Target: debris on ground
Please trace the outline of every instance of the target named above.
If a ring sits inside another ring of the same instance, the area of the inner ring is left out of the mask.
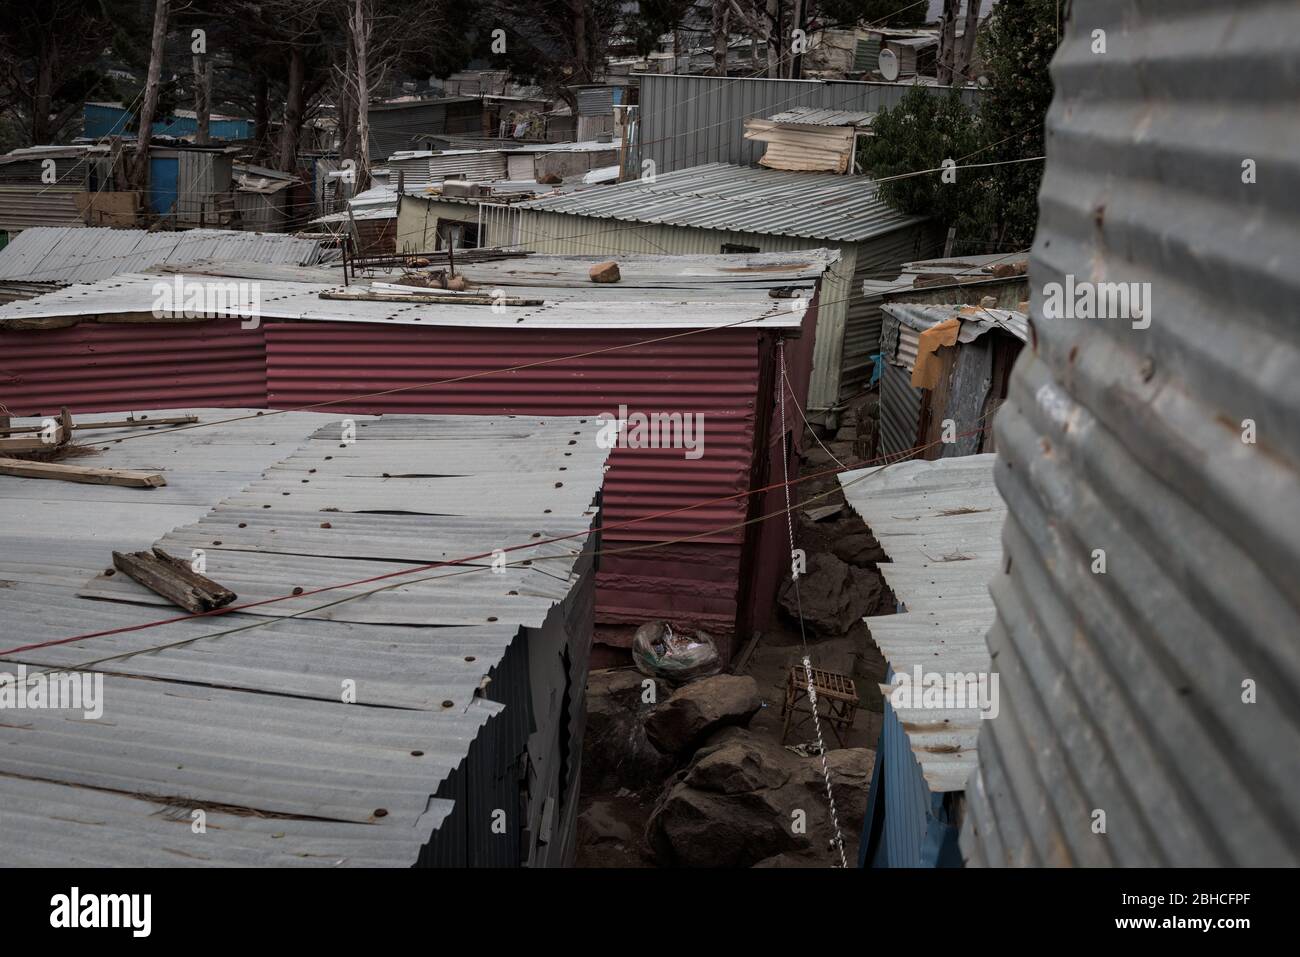
[[[152,550],[127,553],[114,551],[112,555],[114,568],[157,594],[194,613],[208,612],[229,605],[238,595],[211,579],[195,571],[190,563],[175,557],[155,545]]]
[[[614,283],[620,281],[621,277],[618,262],[610,260],[593,265],[589,270],[589,277],[592,282],[599,283]]]
[[[721,660],[715,643],[710,635],[702,631],[691,633],[675,631],[668,622],[657,620],[642,624],[634,634],[632,645],[633,660],[639,670],[647,676],[678,682],[686,681],[716,673],[721,669]]]

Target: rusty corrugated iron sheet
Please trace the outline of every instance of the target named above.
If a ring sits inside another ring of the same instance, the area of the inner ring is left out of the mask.
[[[704,453],[699,459],[685,459],[683,449],[614,448],[603,493],[604,521],[610,525],[738,493],[749,486],[759,377],[758,339],[752,331],[721,330],[615,352],[371,398],[330,409],[363,413],[416,413],[578,415],[663,412],[699,413],[704,416]],[[636,342],[644,338],[644,330],[530,333],[503,337],[499,331],[433,327],[282,323],[267,325],[268,404],[274,407],[293,407],[517,366]],[[605,548],[597,581],[598,621],[605,625],[633,624],[670,613],[729,634],[736,620],[744,527],[749,501],[741,497],[604,532]],[[691,542],[618,555],[617,549],[685,539]]]
[[[1022,354],[997,423],[997,484],[1008,505],[1003,570],[991,587],[999,614],[988,640],[1001,681],[1001,713],[982,728],[962,846],[969,863],[994,865],[1279,866],[1300,863],[1300,810],[1293,793],[1300,776],[1300,563],[1300,326],[1296,322],[1300,141],[1293,121],[1300,53],[1300,6],[1250,1],[1227,4],[1096,0],[1077,15],[1052,65],[1056,94],[1048,119],[1048,156],[1031,265],[1033,348]],[[1048,285],[1072,282],[1149,284],[1145,315],[1049,319],[1044,307]],[[1091,49],[1098,30],[1106,32],[1105,56]]]
[[[49,414],[66,405],[73,412],[110,411],[187,406],[202,407],[260,407],[266,403],[266,368],[262,331],[241,329],[237,319],[195,323],[84,323],[70,328],[36,331],[0,330],[0,401],[15,415]]]
[[[289,408],[638,342],[645,330],[532,332],[503,338],[499,331],[354,324],[274,324],[246,331],[235,320],[191,324],[84,323],[67,329],[0,333],[0,400],[16,415],[47,414],[66,404],[73,412],[192,406]],[[616,523],[740,493],[750,486],[760,375],[760,338],[751,331],[722,330],[575,360],[329,407],[329,411],[486,414],[591,415],[627,411],[700,413],[705,416],[704,455],[688,460],[681,449],[614,448],[603,498],[605,521]],[[624,629],[654,616],[673,615],[727,637],[744,618],[742,574],[747,530],[738,526],[752,514],[749,498],[736,498],[608,531],[597,586],[602,639],[625,642]],[[791,365],[801,360],[792,343]]]

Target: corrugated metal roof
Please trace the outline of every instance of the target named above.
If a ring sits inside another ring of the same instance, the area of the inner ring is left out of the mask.
[[[961,343],[971,342],[989,331],[998,330],[1005,332],[1024,342],[1029,342],[1029,317],[1017,311],[966,304],[940,304],[892,302],[883,304],[880,309],[914,331],[923,331],[939,323],[955,318],[962,323],[957,339]]]
[[[303,265],[320,263],[323,254],[320,241],[287,235],[208,229],[168,232],[93,227],[71,228],[65,226],[27,228],[0,251],[0,280],[51,281],[66,283],[92,282],[123,273],[138,272],[160,264],[182,264],[193,261],[250,261]]]
[[[899,214],[878,198],[876,183],[865,177],[789,172],[719,164],[713,164],[657,175],[652,181],[637,180],[612,186],[596,187],[521,204],[522,208],[597,218],[688,227],[731,230],[847,242],[863,241],[921,221],[917,218]]]
[[[872,112],[830,109],[808,106],[783,111],[767,117],[770,122],[822,126],[869,126],[876,114]]]
[[[423,152],[405,156],[399,154],[389,158],[390,174],[394,185],[400,171],[404,189],[431,185],[450,178],[489,181],[504,180],[507,174],[505,154],[502,150],[452,150],[436,154]]]
[[[276,618],[264,627],[104,664],[104,721],[84,719],[79,711],[25,710],[22,723],[0,723],[0,859],[4,864],[133,863],[411,864],[455,805],[434,795],[502,706],[475,694],[522,628],[538,628],[577,580],[570,574],[591,525],[607,452],[595,443],[595,419],[454,417],[357,418],[357,443],[341,447],[338,417],[304,413],[263,416],[251,412],[246,420],[112,444],[124,431],[95,431],[96,466],[162,469],[179,504],[167,505],[145,490],[0,477],[0,607],[6,647],[167,618],[176,610],[124,576],[102,575],[110,551],[143,548],[157,541],[185,557],[203,547],[209,576],[234,584],[241,601],[339,582],[528,540],[536,532],[579,532],[568,544],[510,556],[536,564],[497,575],[488,570],[441,569],[408,576],[400,587],[305,617],[286,617],[356,592],[342,589],[221,616],[12,654],[0,664],[10,674],[21,664],[59,669]],[[210,807],[207,834],[191,832],[193,807]],[[356,704],[342,703],[344,681],[356,682]],[[231,410],[204,411],[200,420],[231,417]],[[485,515],[483,488],[496,487]],[[458,573],[446,581],[415,579]]]
[[[912,677],[916,668],[944,676],[944,688],[956,687],[952,675],[988,673],[991,665],[984,637],[996,614],[987,586],[1001,564],[1001,530],[1007,510],[993,483],[994,455],[986,454],[927,461],[907,461],[881,468],[864,469],[839,475],[846,500],[862,517],[891,560],[879,566],[884,579],[906,610],[894,615],[875,616],[864,619],[876,644],[895,673]],[[936,708],[904,707],[890,703],[901,721],[927,785],[936,793],[962,790],[976,762],[976,738],[982,721],[978,708]]]
[[[1022,251],[942,258],[935,258],[904,263],[901,270],[902,275],[914,277],[920,275],[952,275],[964,280],[987,279],[992,273],[993,266],[1005,265],[1029,258],[1029,250]]]
[[[1098,0],[1072,22],[1052,67],[1056,95],[1048,116],[1047,160],[1030,274],[1036,347],[1022,353],[996,424],[998,485],[1010,508],[1004,534],[1010,567],[991,586],[999,614],[988,640],[1002,675],[1002,715],[983,726],[962,845],[970,864],[1178,867],[1295,866],[1300,860],[1300,586],[1300,350],[1297,194],[1300,160],[1294,116],[1300,48],[1300,7],[1292,3],[1169,3]],[[1125,318],[1047,318],[1043,307],[1045,286],[1075,281],[1149,283],[1148,327]],[[1096,30],[1106,31],[1107,55],[1091,52]],[[1258,182],[1242,181],[1246,160],[1258,163]]]
[[[321,292],[344,290],[342,285],[256,280],[260,304],[252,311],[266,321],[291,320],[522,329],[706,328],[744,324],[752,328],[789,328],[800,324],[822,272],[835,261],[838,253],[817,250],[790,254],[757,254],[726,257],[620,257],[621,281],[614,284],[590,282],[587,272],[594,260],[589,257],[532,257],[501,262],[467,264],[460,270],[482,289],[505,288],[508,296],[542,299],[543,305],[490,307],[479,305],[430,305],[321,299]],[[82,285],[0,307],[0,325],[7,320],[154,312],[158,283],[176,282],[155,275],[125,274],[93,284]],[[213,315],[222,318],[249,316],[249,310],[234,301],[214,304]],[[801,290],[806,298],[773,298],[768,292],[776,286]],[[184,303],[167,315],[179,317]],[[207,278],[204,282],[238,281]]]

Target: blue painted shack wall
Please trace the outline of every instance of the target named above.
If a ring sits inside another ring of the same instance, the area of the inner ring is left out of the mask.
[[[959,822],[953,819],[954,796],[931,792],[913,753],[899,717],[886,696],[884,704],[884,717],[859,848],[859,867],[927,868],[961,866],[961,859],[957,843]],[[885,681],[892,684],[894,673],[891,667]]]
[[[100,104],[86,103],[83,112],[83,137],[98,139],[113,135],[123,135],[133,130],[135,117],[129,114],[125,108]],[[253,138],[254,123],[251,119],[210,120],[209,133],[212,140],[240,140]],[[167,117],[152,123],[152,134],[158,136],[185,137],[197,133],[197,119],[184,117]]]
[[[170,214],[175,206],[178,196],[178,160],[174,157],[162,157],[152,156],[150,161],[149,208],[154,214],[163,215]]]

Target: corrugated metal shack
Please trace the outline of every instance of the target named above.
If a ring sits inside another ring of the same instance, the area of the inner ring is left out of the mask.
[[[661,174],[710,163],[756,164],[763,153],[763,144],[744,138],[744,121],[799,107],[878,113],[882,107],[895,106],[913,84],[825,80],[802,80],[686,75],[663,75],[639,73],[639,131],[634,159],[636,169],[646,158],[653,161],[656,172]],[[963,88],[960,96],[969,107],[976,104],[981,94],[976,88]],[[947,94],[948,87],[927,87],[937,95]]]
[[[0,726],[0,865],[557,866],[573,861],[595,557],[604,450],[595,441],[596,423],[564,418],[406,417],[354,420],[355,442],[335,416],[296,412],[227,422],[230,410],[203,410],[208,427],[157,433],[140,440],[140,430],[95,431],[97,466],[162,469],[168,484],[150,490],[0,477],[2,671],[104,672],[101,721],[78,710],[36,709]],[[176,617],[176,606],[125,576],[103,572],[112,552],[157,545],[178,556],[203,555],[206,574],[239,594],[233,612],[40,648],[25,646]],[[485,543],[516,544],[540,536],[566,541],[512,553],[498,574],[486,560],[430,570],[429,564],[483,553]],[[389,574],[381,583],[340,585]]]
[[[616,128],[616,108],[623,108],[635,102],[636,89],[627,78],[620,78],[617,83],[581,85],[573,87],[577,105],[576,138],[580,141],[590,141],[603,134],[612,135]]]
[[[369,112],[370,132],[370,155],[373,162],[381,162],[397,152],[422,149],[427,146],[432,135],[496,136],[500,134],[500,124],[513,113],[546,109],[547,100],[534,98],[498,96],[460,96],[435,99],[424,99],[372,105]]]
[[[120,103],[102,102],[87,102],[83,109],[82,138],[101,140],[113,136],[131,135],[137,125],[136,117]],[[253,140],[255,125],[253,119],[219,114],[210,114],[207,134],[213,140]],[[193,138],[197,133],[197,116],[193,110],[175,110],[168,116],[152,122],[152,135],[178,138]]]
[[[995,613],[987,585],[1002,564],[1000,534],[1007,511],[993,481],[993,454],[930,461],[909,461],[839,475],[847,502],[865,521],[891,560],[878,566],[899,604],[898,613],[864,619],[889,668],[882,688],[885,714],[859,847],[859,865],[877,867],[959,866],[958,832],[964,811],[966,783],[976,765],[979,727],[997,718],[1000,686],[994,683],[985,637]]]
[[[598,640],[625,647],[635,626],[655,616],[714,633],[724,649],[765,622],[789,554],[777,522],[745,523],[784,506],[778,489],[748,497],[745,490],[768,485],[781,471],[773,366],[776,337],[786,337],[791,383],[806,390],[822,274],[836,265],[834,253],[805,251],[780,255],[621,258],[622,282],[610,285],[588,281],[589,258],[533,257],[465,264],[461,271],[482,287],[543,300],[542,307],[484,307],[322,300],[318,293],[338,287],[338,271],[243,265],[210,268],[260,283],[260,327],[242,330],[238,318],[163,323],[110,321],[151,312],[157,276],[120,277],[0,308],[0,347],[6,356],[0,398],[15,414],[43,413],[63,405],[78,410],[124,410],[161,404],[160,398],[215,405],[298,407],[360,395],[336,411],[596,416],[632,413],[704,417],[701,452],[639,444],[613,450],[604,498],[607,519],[620,525],[605,536],[622,550],[603,559],[598,579]]]
[[[924,446],[918,457],[932,459],[996,451],[991,427],[994,414],[1005,399],[1012,366],[1030,336],[1026,317],[1018,312],[982,306],[885,303],[880,307],[884,317],[876,455],[888,457],[913,454],[911,450]]]
[[[436,185],[447,179],[460,179],[482,182],[502,181],[535,182],[552,176],[571,177],[618,163],[619,147],[607,142],[585,142],[527,145],[510,145],[509,141],[503,141],[503,146],[491,149],[457,149],[442,151],[412,151],[394,154],[387,161],[394,186],[400,171],[404,187]]]
[[[137,225],[140,212],[162,219],[170,226],[217,226],[228,222],[232,211],[231,190],[234,147],[153,144],[149,151],[149,187],[146,195],[120,188],[120,145],[77,144],[70,146],[45,146],[13,151],[0,158],[0,230],[13,233],[30,226],[73,226],[84,224],[131,227]]]
[[[1003,536],[1009,562],[992,587],[998,614],[988,640],[1002,676],[1002,714],[983,726],[962,847],[970,865],[1276,866],[1300,864],[1300,641],[1300,428],[1300,274],[1297,270],[1300,153],[1294,116],[1300,48],[1300,7],[1289,3],[1183,4],[1098,0],[1072,21],[1051,68],[1056,95],[1048,117],[1047,160],[1030,271],[1035,345],[1016,366],[1009,398],[997,419],[997,483],[1010,508]],[[1145,316],[1108,309],[1106,318],[1048,318],[1044,297],[1068,281],[1150,285]],[[1106,31],[1107,55],[1092,53],[1093,30]]]
[[[496,183],[466,184],[464,188],[470,195],[456,195],[447,192],[440,186],[427,191],[408,191],[402,195],[397,208],[397,248],[412,251],[444,250],[453,239],[457,248],[501,248],[511,250],[523,250],[519,233],[520,213],[517,206],[543,192],[549,192],[555,188],[530,182],[501,181]]]
[[[396,184],[400,176],[405,187],[427,186],[448,179],[467,179],[479,181],[493,181],[507,178],[506,154],[500,149],[456,149],[439,152],[429,151],[409,151],[396,153],[387,159],[386,164],[390,171],[391,183]]]
[[[0,157],[0,229],[11,237],[23,229],[34,226],[78,226],[86,224],[83,209],[89,189],[100,189],[107,181],[111,188],[113,157],[108,147],[72,146],[40,146],[13,151]]]
[[[233,166],[234,186],[234,207],[241,228],[269,232],[279,232],[288,229],[295,218],[301,219],[294,208],[292,188],[301,181],[296,176],[280,171],[245,163],[238,163]]]
[[[898,213],[877,198],[875,185],[869,178],[782,171],[714,164],[615,185],[579,190],[522,204],[519,236],[522,248],[551,253],[618,254],[624,252],[712,253],[737,251],[789,251],[813,247],[838,248],[842,259],[825,282],[807,408],[812,414],[825,418],[868,373],[855,351],[845,352],[845,339],[879,341],[878,313],[856,293],[863,282],[883,272],[892,275],[899,265],[927,249],[938,237],[925,221]]]

